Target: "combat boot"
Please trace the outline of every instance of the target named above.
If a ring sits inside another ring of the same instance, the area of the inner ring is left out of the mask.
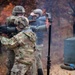
[[[38,69],[38,75],[43,75],[43,71],[40,67],[40,69]]]

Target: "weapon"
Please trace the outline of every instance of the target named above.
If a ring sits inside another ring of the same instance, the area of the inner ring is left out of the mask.
[[[12,33],[17,33],[17,31],[16,27],[12,27],[4,25],[1,25],[0,28],[0,34],[5,34],[9,37],[12,37],[13,36]]]
[[[5,34],[10,38],[11,37],[15,34],[19,33],[18,32],[16,28],[17,27],[12,27],[4,25],[1,25],[0,28],[0,35]],[[0,43],[0,54],[2,54],[1,45],[1,40]]]

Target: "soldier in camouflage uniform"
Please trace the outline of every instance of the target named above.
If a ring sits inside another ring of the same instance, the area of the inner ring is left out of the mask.
[[[14,51],[15,53],[15,61],[13,67],[11,71],[11,75],[37,75],[35,74],[34,74],[32,70],[34,69],[32,67],[34,66],[32,66],[35,61],[34,54],[35,50],[35,46],[36,36],[29,27],[28,24],[29,26],[28,21],[28,19],[26,17],[20,16],[18,17],[14,20],[14,24],[16,24],[16,29],[17,29],[19,33],[15,35],[11,38],[10,39],[3,37],[2,36],[1,42],[5,47],[9,49]]]
[[[7,25],[11,27],[16,27],[17,24],[15,23],[17,21],[18,17],[24,16],[25,13],[25,9],[22,6],[16,6],[13,8],[12,15],[8,17],[7,17],[6,22]],[[12,69],[14,63],[15,55],[14,51],[10,49],[10,50],[8,50],[7,54],[8,54],[7,67],[8,69],[7,75],[10,75],[11,69]],[[10,36],[9,38],[13,37],[16,33],[12,33],[13,36]],[[25,18],[26,19],[26,18]],[[17,32],[18,33],[18,32]]]
[[[15,6],[12,11],[12,15],[8,17],[7,17],[6,21],[6,25],[10,27],[16,27],[16,24],[14,23],[16,18],[18,17],[18,14],[20,14],[24,15],[25,11],[23,7],[21,6]],[[8,50],[7,53],[8,57],[7,62],[7,66],[8,70],[7,75],[10,75],[11,69],[13,67],[15,56],[15,54],[13,50]],[[14,33],[15,32],[11,33],[13,35],[8,37],[10,38],[16,34],[17,32],[17,31]]]

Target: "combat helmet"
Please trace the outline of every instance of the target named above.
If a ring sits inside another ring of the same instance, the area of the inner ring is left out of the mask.
[[[37,9],[33,10],[34,15],[35,14],[39,14],[41,16],[43,12],[41,9]]]
[[[14,24],[16,24],[19,28],[23,29],[29,26],[29,21],[26,17],[22,16],[19,16],[15,19]]]
[[[23,6],[17,5],[19,6],[16,6],[13,8],[12,15],[16,16],[16,14],[24,14],[25,12],[25,10]]]

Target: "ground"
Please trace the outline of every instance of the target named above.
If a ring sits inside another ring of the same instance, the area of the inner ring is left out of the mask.
[[[66,70],[65,69],[62,69],[60,68],[60,65],[64,63],[64,57],[63,58],[64,50],[62,48],[64,48],[59,45],[58,45],[58,43],[60,43],[60,41],[58,39],[55,40],[59,41],[57,44],[57,48],[59,46],[58,50],[56,50],[56,47],[53,46],[53,47],[51,47],[51,50],[50,53],[51,53],[50,55],[51,55],[51,69],[50,69],[50,75],[75,75],[75,70],[72,71]],[[44,66],[44,75],[47,75],[47,69],[46,69],[46,66],[47,66],[47,50],[48,50],[48,36],[47,36],[44,38],[44,48],[43,49],[44,51],[42,52],[43,55],[42,55],[43,66]],[[60,39],[60,38],[59,38]],[[56,43],[56,42],[55,42]],[[52,46],[52,45],[51,46]],[[55,49],[55,50],[54,49]]]
[[[61,64],[55,64],[57,65],[53,65],[50,72],[50,75],[75,75],[75,71],[70,71],[62,69],[60,67]],[[46,73],[46,69],[45,71],[45,74],[43,75],[48,75]]]
[[[0,75],[6,75],[7,70],[6,65],[6,57],[3,53],[3,55],[0,55]]]

